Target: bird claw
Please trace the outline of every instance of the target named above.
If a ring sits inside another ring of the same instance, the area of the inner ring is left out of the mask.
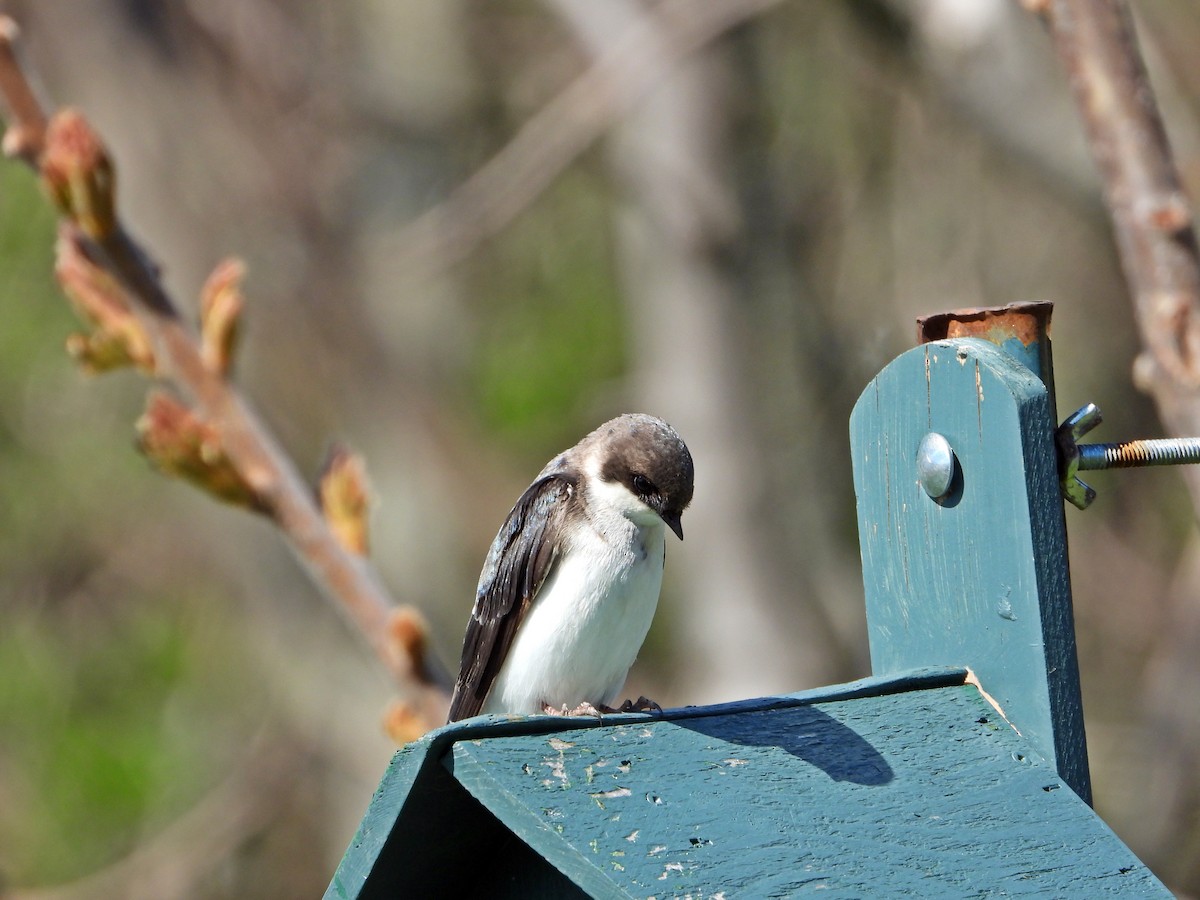
[[[625,700],[620,707],[613,707],[602,704],[595,704],[585,701],[572,708],[567,706],[557,707],[545,702],[542,703],[542,709],[545,714],[573,717],[588,715],[599,719],[605,714],[640,712],[663,712],[662,708],[658,703],[643,696],[639,696],[637,700]]]
[[[565,705],[561,707],[556,707],[546,703],[542,704],[543,710],[546,714],[574,717],[587,715],[600,719],[603,712],[615,712],[610,708],[602,706],[598,707],[586,701],[571,709]]]
[[[622,704],[617,711],[622,712],[649,712],[653,711],[660,714],[663,712],[662,708],[658,703],[643,696],[639,696],[636,701],[627,699]]]

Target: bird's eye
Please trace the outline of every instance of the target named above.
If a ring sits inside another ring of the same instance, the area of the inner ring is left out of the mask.
[[[651,481],[643,475],[639,474],[634,474],[632,482],[636,493],[641,496],[648,496],[652,494],[657,493],[657,489]]]

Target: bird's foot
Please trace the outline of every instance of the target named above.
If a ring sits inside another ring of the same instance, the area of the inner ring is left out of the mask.
[[[626,699],[618,709],[613,711],[622,712],[648,712],[653,711],[660,714],[663,712],[662,708],[658,703],[641,695],[636,701]]]
[[[598,707],[585,701],[572,708],[567,706],[555,707],[548,703],[542,703],[543,712],[553,715],[576,717],[586,715],[601,718],[603,712],[615,712],[616,710],[602,706]]]
[[[658,703],[640,695],[636,701],[627,699],[618,707],[614,707],[603,704],[593,704],[585,700],[573,708],[565,705],[559,708],[543,701],[542,709],[545,714],[575,717],[587,715],[600,718],[605,714],[610,714],[636,712],[663,712],[662,708]]]

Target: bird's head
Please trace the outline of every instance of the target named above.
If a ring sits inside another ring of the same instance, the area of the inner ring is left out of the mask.
[[[682,540],[681,516],[693,496],[694,466],[688,447],[671,426],[652,416],[641,414],[624,414],[602,425],[584,440],[596,476],[606,501],[632,522],[645,526],[663,522]]]

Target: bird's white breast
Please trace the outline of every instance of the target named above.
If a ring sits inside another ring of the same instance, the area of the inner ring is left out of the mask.
[[[605,521],[603,531],[587,525],[574,530],[522,623],[483,708],[483,712],[542,713],[544,705],[573,708],[585,701],[595,705],[614,705],[651,624],[660,592],[665,550],[665,530],[661,520],[649,525],[637,524],[618,514]]]

